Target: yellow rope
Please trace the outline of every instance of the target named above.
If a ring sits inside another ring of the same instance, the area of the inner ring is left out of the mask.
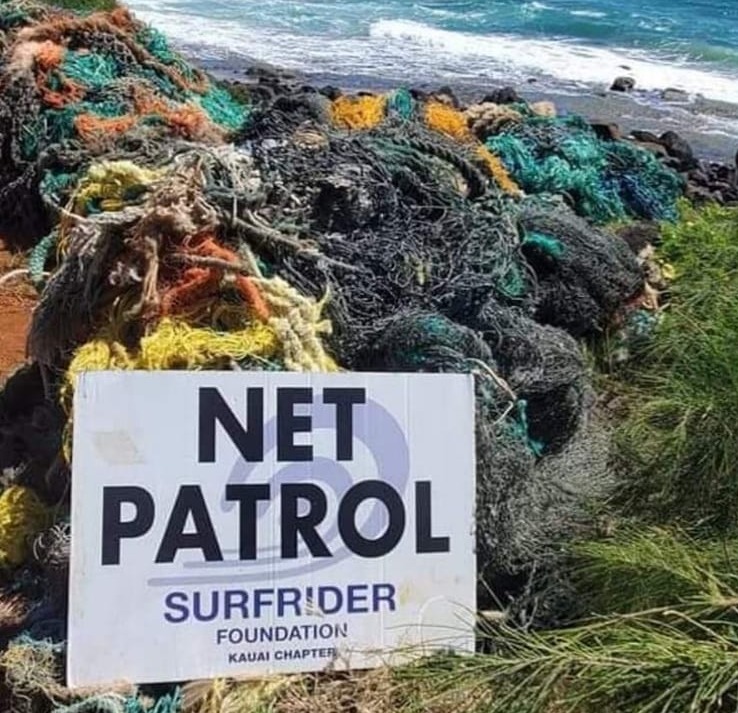
[[[73,198],[74,211],[79,214],[87,214],[87,207],[91,201],[99,201],[99,207],[105,211],[119,211],[126,205],[127,199],[133,190],[139,187],[147,186],[159,179],[166,173],[165,169],[153,170],[141,167],[130,161],[122,161],[105,161],[92,165],[80,182],[79,186]]]
[[[285,281],[280,278],[254,280],[261,290],[273,316],[268,320],[268,324],[274,331],[281,346],[282,360],[287,370],[307,372],[332,372],[339,371],[336,363],[325,351],[320,339],[321,335],[331,335],[332,325],[330,321],[321,317],[327,296],[319,303],[302,295]]]
[[[267,325],[255,323],[240,331],[219,333],[209,329],[191,327],[182,322],[164,319],[151,334],[142,338],[137,352],[129,351],[120,343],[103,335],[81,346],[75,353],[66,373],[60,394],[61,402],[69,415],[63,436],[63,454],[67,462],[71,462],[72,444],[72,413],[73,395],[77,376],[85,371],[115,370],[197,370],[206,367],[215,368],[219,366],[226,368],[230,360],[237,361],[250,357],[267,360],[278,356],[279,342],[274,329]]]
[[[340,128],[358,130],[374,128],[381,123],[385,115],[387,100],[386,96],[378,95],[376,96],[342,96],[332,102],[331,107],[331,119],[333,124]]]
[[[50,522],[50,510],[45,506],[31,489],[21,486],[14,485],[5,489],[0,496],[0,566],[5,567],[21,565],[29,555],[33,537],[46,527]]]
[[[477,156],[484,164],[490,174],[500,188],[506,193],[512,196],[522,196],[522,191],[518,184],[512,179],[500,158],[487,149],[484,145],[480,145],[477,150]]]
[[[275,331],[267,325],[253,322],[248,328],[239,331],[219,333],[209,329],[192,327],[182,322],[164,319],[150,335],[142,337],[138,351],[128,351],[121,343],[100,337],[84,344],[76,351],[67,371],[61,399],[67,406],[71,405],[69,398],[73,390],[76,377],[83,372],[99,370],[170,370],[176,369],[195,370],[231,359],[236,361],[251,357],[268,359],[276,356],[279,344]]]
[[[424,117],[427,126],[433,130],[456,140],[464,143],[472,141],[474,137],[468,127],[467,119],[463,113],[447,105],[437,101],[430,101],[425,105]]]
[[[322,318],[322,313],[327,297],[318,302],[301,294],[280,278],[253,278],[268,304],[271,315],[266,324],[252,321],[245,329],[228,332],[218,332],[211,329],[190,326],[183,322],[170,319],[163,319],[152,332],[142,338],[136,350],[129,350],[112,336],[118,333],[113,324],[109,330],[77,349],[67,370],[60,394],[62,404],[69,415],[63,439],[63,452],[67,462],[71,462],[72,412],[73,395],[77,376],[85,371],[114,370],[196,370],[204,368],[227,368],[230,362],[253,358],[281,362],[287,370],[306,372],[338,372],[337,364],[326,352],[320,337],[331,334],[332,328],[330,320]]]
[[[478,142],[468,125],[469,119],[464,113],[438,101],[430,101],[426,105],[424,114],[426,125],[433,130],[465,144],[476,145],[475,152],[476,156],[484,165],[488,173],[502,190],[509,195],[516,197],[523,195],[521,189],[510,176],[499,158],[493,154],[482,144]]]

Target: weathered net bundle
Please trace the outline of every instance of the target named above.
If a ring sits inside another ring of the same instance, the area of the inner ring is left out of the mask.
[[[22,33],[64,46],[59,76],[85,87],[85,97],[58,108],[45,104],[36,59],[14,95],[7,60],[0,77],[7,96],[34,96],[27,120],[36,117],[46,127],[79,102],[127,101],[123,115],[135,122],[99,144],[79,132],[77,117],[96,111],[84,105],[63,133],[42,133],[33,153],[21,153],[22,133],[11,115],[4,124],[11,161],[0,176],[0,195],[7,201],[19,175],[34,176],[25,189],[33,201],[44,197],[52,229],[22,236],[37,241],[29,267],[41,290],[28,342],[32,365],[12,377],[0,393],[0,469],[6,469],[8,488],[0,494],[0,600],[19,596],[28,605],[8,616],[7,649],[48,667],[30,679],[5,668],[10,710],[143,710],[135,693],[74,695],[47,686],[44,671],[64,657],[72,394],[76,375],[88,369],[268,369],[466,372],[476,376],[479,572],[497,596],[517,598],[524,613],[556,569],[552,539],[566,534],[579,503],[574,495],[561,498],[559,480],[546,474],[588,437],[581,427],[588,408],[585,362],[575,338],[601,331],[643,288],[643,273],[624,242],[606,231],[594,229],[560,200],[523,198],[494,153],[480,145],[460,112],[432,102],[416,104],[405,92],[332,101],[315,93],[281,96],[257,112],[239,106],[232,123],[209,107],[204,79],[174,54],[154,32],[121,14],[75,17],[45,12],[34,25],[31,14],[6,33],[5,60],[24,42]],[[192,112],[198,104],[217,131],[206,136],[184,130],[166,117],[136,113],[135,94],[142,83],[163,100]],[[161,712],[177,710],[175,698],[160,698]],[[124,46],[136,62],[116,64]],[[51,91],[71,91],[63,81]]]
[[[535,271],[537,282],[535,305],[535,319],[540,322],[562,328],[577,338],[598,332],[623,302],[624,296],[638,294],[644,279],[634,267],[634,255],[624,240],[613,242],[612,235],[585,222],[555,202],[538,198],[527,199],[521,210],[520,224],[525,233],[522,249],[528,263]]]
[[[127,11],[119,9],[109,13],[73,15],[25,0],[5,0],[0,6],[0,26],[4,51],[0,107],[0,135],[3,139],[0,166],[0,229],[4,235],[29,241],[45,230],[44,212],[38,200],[39,194],[49,206],[58,205],[60,191],[74,183],[76,176],[96,155],[133,153],[140,159],[165,140],[178,137],[213,143],[221,142],[228,131],[236,130],[245,122],[248,112],[225,91],[171,51],[163,35],[133,19]]]
[[[662,220],[676,218],[676,202],[683,192],[683,183],[676,173],[666,168],[651,154],[625,141],[601,139],[582,118],[574,116],[554,118],[529,116],[522,121],[508,123],[496,134],[486,140],[487,147],[500,156],[507,169],[525,191],[536,194],[547,193],[563,195],[578,214],[600,223],[631,217]]]

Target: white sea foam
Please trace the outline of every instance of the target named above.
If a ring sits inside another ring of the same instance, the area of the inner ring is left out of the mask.
[[[487,35],[449,31],[408,20],[379,20],[371,24],[367,37],[332,37],[289,32],[282,27],[271,29],[172,10],[148,0],[133,0],[131,5],[143,19],[156,25],[179,43],[203,48],[210,57],[234,53],[299,71],[350,76],[382,77],[390,81],[457,80],[480,83],[491,83],[502,80],[521,85],[530,75],[555,86],[602,86],[623,73],[625,65],[641,89],[675,88],[711,98],[738,104],[738,78],[719,72],[637,51],[593,46],[561,40],[528,39],[508,34]]]
[[[593,18],[597,19],[606,17],[607,13],[599,11],[589,10],[572,10],[569,14],[573,16],[580,17]]]
[[[483,71],[486,67],[493,70],[513,69],[531,72],[578,83],[599,84],[611,81],[614,76],[623,73],[622,66],[628,66],[639,87],[646,89],[674,87],[692,94],[700,93],[709,98],[733,102],[738,101],[738,82],[736,77],[709,71],[683,63],[668,61],[647,53],[615,48],[610,49],[560,40],[538,40],[509,35],[481,35],[446,31],[415,22],[390,20],[373,23],[370,35],[375,39],[403,42],[411,46],[427,48],[429,60],[442,63],[457,63]]]

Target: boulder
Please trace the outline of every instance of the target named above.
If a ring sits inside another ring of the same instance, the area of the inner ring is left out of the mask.
[[[590,125],[596,135],[601,139],[607,141],[615,141],[622,138],[622,134],[620,128],[616,123],[608,122],[592,122]]]
[[[682,174],[684,178],[685,176],[681,159],[671,156],[666,155],[662,160],[662,162],[666,167],[671,169],[678,173]]]
[[[508,86],[495,90],[484,97],[482,103],[508,104],[513,103],[518,103],[523,102],[521,98],[513,87]]]
[[[275,66],[264,62],[256,62],[245,69],[245,74],[248,76],[275,80],[284,79],[296,79],[294,74]]]
[[[530,110],[538,117],[555,118],[557,115],[556,107],[553,102],[547,101],[538,101],[529,105]]]
[[[635,87],[636,83],[634,79],[630,77],[624,76],[615,78],[611,87],[611,91],[626,92],[632,91]]]
[[[674,131],[668,131],[660,136],[660,142],[666,149],[668,155],[680,161],[681,170],[689,170],[696,167],[698,163],[688,142],[681,137]]]
[[[716,200],[710,189],[702,186],[688,185],[686,192],[687,195],[691,200],[700,202]]]
[[[649,245],[658,244],[660,241],[660,230],[657,222],[638,221],[623,226],[616,231],[618,236],[626,242],[634,254],[638,255]]]
[[[635,140],[633,143],[640,148],[648,151],[658,157],[664,158],[668,156],[668,153],[666,149],[662,144],[657,142],[639,141]]]
[[[698,168],[689,172],[688,176],[688,180],[692,183],[699,185],[706,186],[710,184],[710,178],[702,169]]]
[[[327,85],[318,90],[321,94],[329,99],[329,100],[334,101],[340,97],[344,93],[340,89],[331,85]]]
[[[665,88],[661,93],[661,97],[663,101],[670,102],[689,102],[689,95],[686,91],[674,88]]]
[[[637,130],[631,131],[631,135],[635,140],[643,142],[652,143],[660,143],[659,137],[654,133],[649,131]]]
[[[433,93],[433,98],[453,108],[460,109],[460,103],[452,88],[446,85],[444,85]]]

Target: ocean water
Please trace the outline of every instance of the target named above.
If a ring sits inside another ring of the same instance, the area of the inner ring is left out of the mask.
[[[533,80],[548,91],[564,93],[607,87],[617,75],[633,75],[642,91],[672,87],[713,100],[738,103],[738,0],[434,0],[309,0],[301,2],[282,0],[132,0],[128,2],[141,18],[158,26],[182,46],[205,58],[245,57],[292,69],[308,75],[368,81],[378,78],[393,83],[433,82],[522,85]]]

